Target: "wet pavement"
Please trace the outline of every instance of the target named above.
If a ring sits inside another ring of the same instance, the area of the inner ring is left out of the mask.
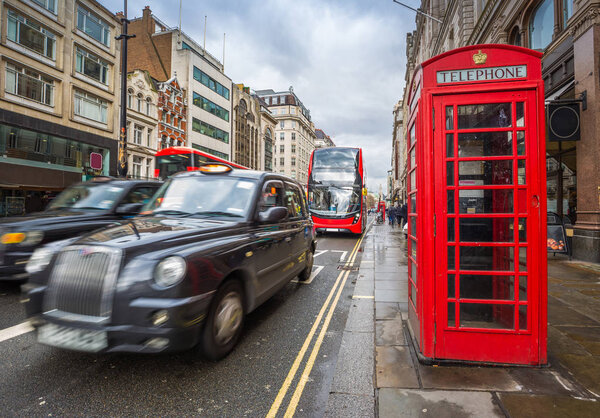
[[[408,278],[407,274],[406,241],[400,229],[384,225],[374,225],[364,240],[363,255],[330,395],[327,416],[362,416],[397,417],[455,417],[459,416],[496,417],[600,417],[600,266],[549,255],[548,346],[548,366],[543,368],[443,365],[424,365],[419,363],[406,327]]]

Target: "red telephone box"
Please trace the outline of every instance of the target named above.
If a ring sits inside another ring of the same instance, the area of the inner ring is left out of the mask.
[[[409,297],[409,329],[423,361],[458,361],[531,365],[541,365],[547,363],[547,294],[545,136],[543,82],[541,76],[541,52],[508,45],[476,45],[453,50],[430,59],[416,69],[409,95],[409,116],[407,124]]]

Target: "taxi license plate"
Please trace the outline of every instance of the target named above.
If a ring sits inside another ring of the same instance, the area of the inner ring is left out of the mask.
[[[78,328],[65,327],[53,324],[45,324],[38,329],[38,342],[44,344],[61,348],[84,351],[95,352],[99,351],[107,347],[107,333],[104,331],[96,331]]]

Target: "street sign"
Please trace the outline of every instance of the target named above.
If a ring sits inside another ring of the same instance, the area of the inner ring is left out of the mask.
[[[90,168],[94,169],[95,170],[101,170],[102,168],[102,154],[94,152],[90,152]]]

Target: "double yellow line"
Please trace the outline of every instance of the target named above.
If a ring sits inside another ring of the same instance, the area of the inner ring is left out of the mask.
[[[329,294],[313,324],[294,362],[267,415],[267,418],[271,418],[275,417],[294,379],[325,313],[329,306],[329,310],[320,331],[297,385],[293,393],[285,413],[286,418],[294,415],[305,386],[308,380],[337,304],[348,277],[350,273],[350,269],[340,272]],[[364,233],[356,243],[345,264],[346,267],[353,264],[365,234]]]

